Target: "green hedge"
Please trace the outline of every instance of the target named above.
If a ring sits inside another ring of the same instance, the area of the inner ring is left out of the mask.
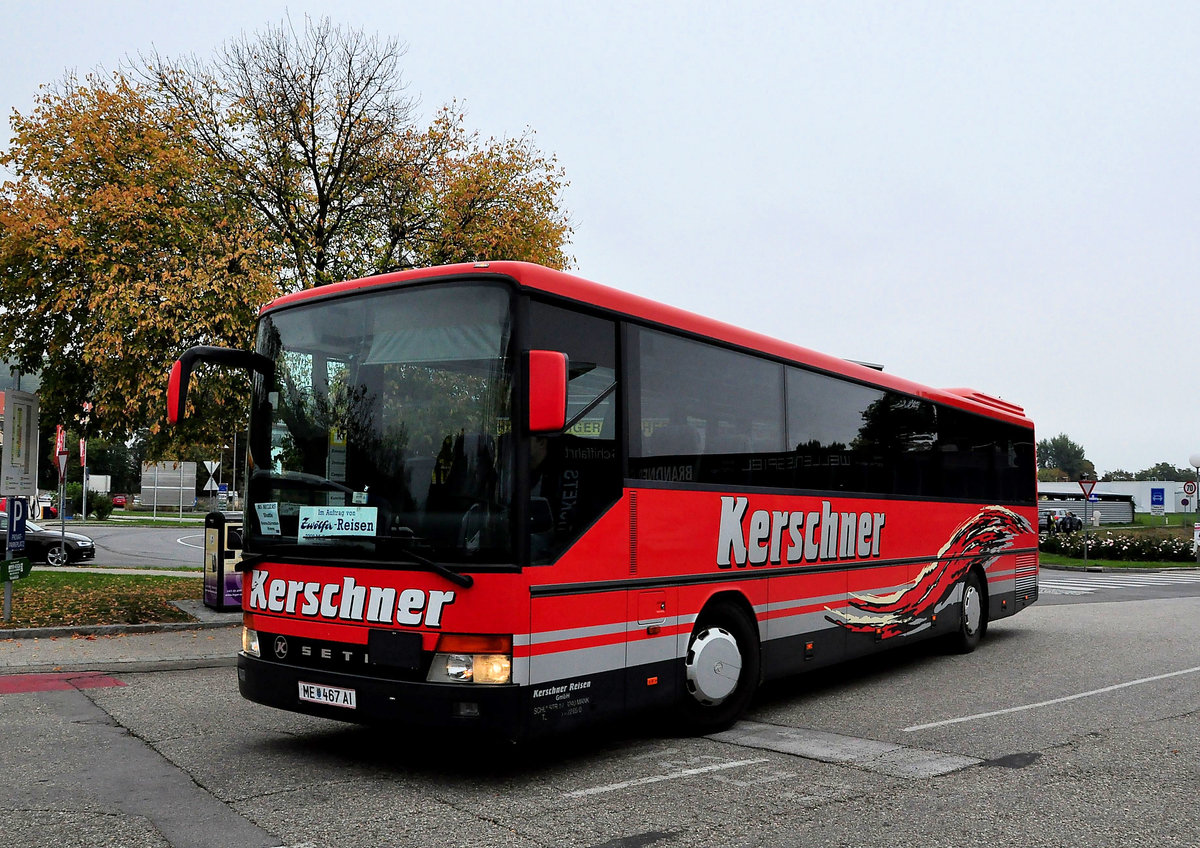
[[[1116,533],[1111,532],[1093,533],[1087,536],[1080,531],[1066,534],[1056,534],[1042,533],[1039,537],[1039,550],[1075,558],[1083,558],[1086,539],[1088,558],[1098,559],[1155,562],[1195,562],[1196,558],[1190,538],[1156,538],[1138,534]]]

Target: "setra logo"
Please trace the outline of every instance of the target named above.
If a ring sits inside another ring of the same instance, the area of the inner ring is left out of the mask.
[[[274,641],[273,648],[275,655],[281,660],[286,658],[289,649],[286,638],[278,635]]]

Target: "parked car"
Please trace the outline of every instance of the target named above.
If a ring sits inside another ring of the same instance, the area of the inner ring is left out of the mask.
[[[113,508],[126,508],[127,504],[126,496],[122,494],[116,494],[111,497]]]
[[[1059,532],[1071,532],[1082,530],[1083,524],[1082,519],[1066,508],[1051,508],[1042,513],[1040,520],[1042,530],[1055,530]]]
[[[59,530],[45,528],[31,521],[27,521],[26,526],[24,555],[35,562],[44,562],[52,566],[62,566],[95,559],[95,545],[92,539],[79,533],[69,532],[63,533]],[[8,524],[7,515],[0,515],[0,545],[7,545]]]

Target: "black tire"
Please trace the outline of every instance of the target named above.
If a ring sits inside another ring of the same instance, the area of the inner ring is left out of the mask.
[[[962,597],[960,605],[960,615],[957,631],[951,639],[954,649],[960,653],[969,653],[974,651],[986,633],[988,621],[987,597],[977,572],[972,570],[967,572],[962,581]]]
[[[45,559],[48,565],[56,567],[66,566],[71,564],[71,552],[70,548],[65,549],[65,559],[62,557],[63,549],[58,546],[48,546],[44,552]]]
[[[684,684],[681,699],[682,721],[690,733],[711,733],[728,727],[745,711],[759,684],[761,661],[757,626],[751,617],[738,606],[725,602],[716,602],[703,611],[693,630],[683,665]],[[736,674],[731,676],[730,667],[736,667]]]

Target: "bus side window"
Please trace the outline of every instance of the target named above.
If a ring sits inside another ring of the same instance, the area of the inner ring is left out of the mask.
[[[782,365],[737,351],[653,330],[637,330],[636,372],[640,421],[631,441],[631,475],[653,482],[728,485],[778,485],[784,449],[784,393]]]

